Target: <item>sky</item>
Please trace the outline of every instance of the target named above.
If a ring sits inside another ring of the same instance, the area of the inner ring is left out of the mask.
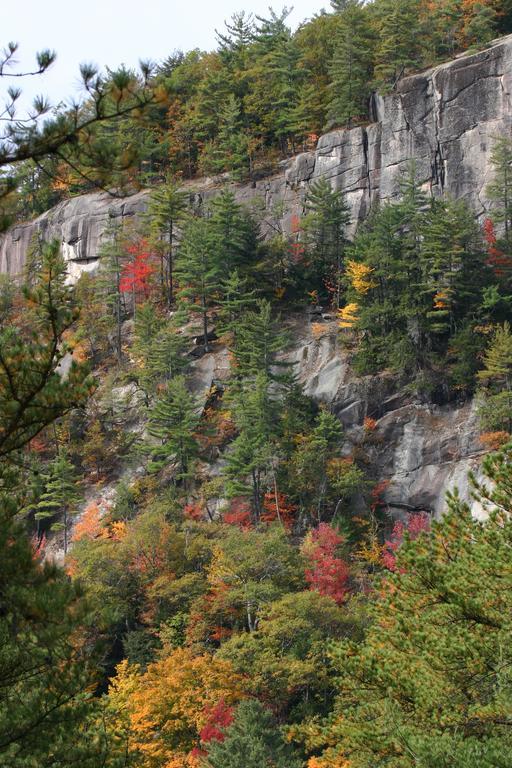
[[[162,60],[175,49],[189,50],[195,48],[210,50],[215,49],[215,28],[222,30],[224,21],[242,10],[264,16],[268,13],[269,0],[179,0],[55,0],[11,0],[8,12],[4,16],[0,48],[12,41],[19,43],[17,56],[19,68],[33,68],[35,52],[44,48],[54,49],[57,53],[57,62],[42,76],[17,80],[4,77],[0,83],[3,95],[7,84],[22,86],[23,94],[18,116],[35,95],[42,93],[48,96],[53,104],[79,95],[79,63],[92,62],[103,67],[115,68],[122,63],[134,67],[140,59]],[[295,0],[289,22],[292,28],[324,8],[329,9],[329,0]],[[287,3],[276,1],[273,7],[278,11]]]

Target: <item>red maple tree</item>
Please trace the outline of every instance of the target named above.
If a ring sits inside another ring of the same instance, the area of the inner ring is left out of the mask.
[[[125,264],[122,270],[120,284],[120,290],[124,293],[132,293],[135,299],[140,295],[146,300],[150,297],[151,283],[151,277],[154,271],[154,266],[151,262],[154,254],[152,252],[148,242],[145,238],[140,238],[127,247],[127,251],[133,258]]]
[[[331,526],[322,522],[318,527],[311,532],[304,547],[304,552],[309,562],[309,567],[305,571],[305,577],[311,590],[317,591],[322,595],[331,597],[338,604],[343,603],[347,597],[350,572],[347,563],[337,554],[337,550],[344,540]]]

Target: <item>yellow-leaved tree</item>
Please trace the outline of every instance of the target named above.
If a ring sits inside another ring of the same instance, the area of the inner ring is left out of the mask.
[[[136,766],[143,768],[182,768],[198,765],[197,755],[200,745],[200,733],[208,722],[212,710],[221,703],[227,706],[236,705],[244,696],[244,678],[234,673],[230,663],[207,655],[194,655],[189,648],[177,648],[148,666],[144,673],[137,665],[130,666],[126,660],[117,666],[117,672],[109,690],[109,706],[113,713],[112,720],[116,735],[125,741],[125,748]]]

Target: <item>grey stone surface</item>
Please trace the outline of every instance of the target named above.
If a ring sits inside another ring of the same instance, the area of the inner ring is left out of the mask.
[[[399,82],[396,91],[384,97],[374,96],[371,112],[375,122],[365,127],[333,131],[321,137],[314,151],[301,154],[287,162],[276,176],[250,184],[233,186],[237,199],[260,210],[263,232],[275,231],[276,226],[289,232],[293,217],[302,215],[304,198],[310,183],[323,176],[329,179],[333,187],[344,192],[352,209],[352,228],[366,215],[374,201],[395,199],[399,192],[400,178],[414,157],[421,182],[434,194],[445,192],[455,197],[466,199],[477,215],[482,215],[488,205],[485,189],[492,176],[490,156],[495,136],[510,134],[512,123],[512,35],[500,39],[480,53],[463,55],[452,61]],[[36,230],[46,238],[57,237],[70,264],[70,278],[75,279],[82,270],[94,268],[109,213],[126,220],[145,209],[148,192],[118,200],[104,193],[92,193],[63,202],[33,222],[16,226],[0,238],[0,272],[16,274],[21,270],[31,238]],[[186,184],[193,199],[207,199],[218,192],[219,185],[215,179]]]
[[[421,404],[407,392],[395,393],[396,383],[390,374],[357,378],[349,365],[347,352],[341,347],[335,323],[326,323],[323,335],[315,328],[297,318],[292,331],[294,343],[286,358],[295,363],[295,372],[308,394],[329,406],[343,422],[346,438],[345,453],[362,444],[364,419],[368,416],[376,420],[376,431],[362,445],[374,476],[389,483],[383,495],[390,512],[399,514],[408,506],[426,510],[439,517],[445,508],[445,493],[457,486],[463,498],[471,502],[468,475],[469,470],[478,472],[484,452],[479,436],[475,404],[469,403],[457,406],[440,406]]]

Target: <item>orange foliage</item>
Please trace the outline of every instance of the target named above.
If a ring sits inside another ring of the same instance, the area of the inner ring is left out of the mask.
[[[286,529],[290,529],[294,523],[297,506],[290,502],[285,494],[278,492],[276,500],[276,495],[273,491],[265,494],[263,504],[264,511],[261,515],[261,521],[269,523],[279,520]]]
[[[322,323],[312,323],[311,328],[312,336],[317,339],[325,335],[329,331],[329,327]]]
[[[373,418],[369,417],[365,417],[363,424],[364,430],[364,431],[368,433],[373,432],[376,430],[377,426],[377,421]]]
[[[86,509],[74,527],[72,538],[73,543],[85,538],[94,539],[106,534],[106,530],[102,528],[101,521],[101,514],[99,506],[96,502],[91,502]]]
[[[157,764],[163,766],[193,766],[195,755],[189,754],[199,745],[201,731],[208,724],[212,710],[222,702],[229,706],[237,704],[244,696],[244,679],[233,672],[230,663],[206,655],[194,656],[190,649],[179,648],[148,666],[147,671],[141,674],[137,668],[130,668],[125,661],[118,666],[110,694],[114,704],[121,702],[126,713],[132,751],[141,757],[140,765],[145,768]]]
[[[505,431],[497,431],[493,432],[484,432],[479,436],[479,440],[485,448],[491,451],[497,450],[510,440],[510,434]]]

